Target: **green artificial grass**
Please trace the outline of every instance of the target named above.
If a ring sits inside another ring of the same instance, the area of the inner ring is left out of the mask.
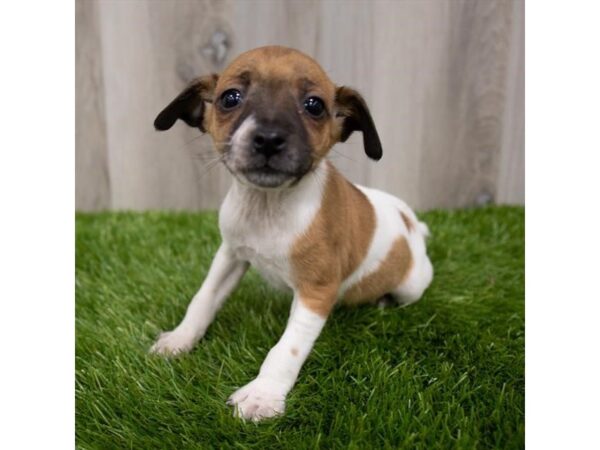
[[[272,290],[251,270],[217,317],[206,336],[190,354],[171,360],[146,354],[158,332],[175,327],[205,275],[220,241],[215,213],[121,213],[77,214],[76,222],[76,436],[78,449],[284,448],[392,448],[425,449],[474,448],[507,449],[524,447],[524,209],[512,207],[488,207],[481,209],[430,212],[419,215],[430,225],[429,253],[436,269],[433,283],[420,302],[406,308],[379,309],[375,307],[339,308],[334,311],[288,398],[285,416],[257,424],[236,419],[225,402],[230,394],[254,378],[269,349],[276,343],[285,326],[291,297]]]

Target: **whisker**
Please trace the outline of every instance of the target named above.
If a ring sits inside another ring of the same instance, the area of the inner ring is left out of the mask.
[[[355,163],[359,163],[356,160],[338,151],[333,148],[332,147],[332,152],[333,152],[339,156],[343,157]]]
[[[177,148],[177,151],[183,150],[185,148],[190,144],[195,141],[205,136],[201,135],[198,135],[200,136],[196,136],[190,140],[184,143],[184,144]]]
[[[205,169],[199,174],[199,178],[201,179],[207,175],[210,170],[217,166],[220,161],[224,158],[220,157],[214,160],[206,165]]]
[[[213,163],[215,161],[220,161],[220,158],[218,157],[210,157],[204,158],[195,156],[193,159],[199,161],[203,164],[205,165]]]
[[[206,147],[199,147],[204,150],[209,149],[214,150],[214,145],[231,145],[232,142],[230,138],[229,140],[221,141],[212,141],[210,146]],[[181,150],[197,140],[206,137],[206,136],[202,134],[197,136],[196,136],[190,140],[185,142],[182,146],[177,149],[177,150]]]

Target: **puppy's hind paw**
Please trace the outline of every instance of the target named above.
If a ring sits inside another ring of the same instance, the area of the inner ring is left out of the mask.
[[[376,302],[378,308],[382,309],[391,307],[396,306],[398,306],[398,303],[394,297],[390,294],[385,294],[385,295],[379,298]]]
[[[156,341],[149,351],[151,353],[166,356],[175,356],[190,351],[196,343],[196,339],[191,335],[181,330],[174,329],[173,331],[161,333]]]

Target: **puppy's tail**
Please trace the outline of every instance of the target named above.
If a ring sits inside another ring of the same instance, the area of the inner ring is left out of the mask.
[[[409,231],[413,230],[420,234],[426,239],[430,237],[430,232],[429,228],[425,222],[419,221],[416,215],[412,210],[402,203],[398,205],[399,210],[402,217]]]

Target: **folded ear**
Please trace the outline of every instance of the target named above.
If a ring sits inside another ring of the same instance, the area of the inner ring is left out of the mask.
[[[202,133],[206,131],[203,125],[203,119],[205,107],[204,102],[212,102],[214,90],[218,79],[218,75],[214,74],[194,79],[174,100],[159,113],[154,122],[155,129],[161,131],[167,130],[171,128],[177,119],[183,120],[189,126],[199,128]]]
[[[342,118],[340,141],[345,142],[354,131],[361,131],[363,134],[363,141],[365,153],[372,159],[379,160],[382,156],[382,148],[380,140],[369,110],[363,97],[356,91],[345,86],[337,87],[336,94],[336,116]]]

